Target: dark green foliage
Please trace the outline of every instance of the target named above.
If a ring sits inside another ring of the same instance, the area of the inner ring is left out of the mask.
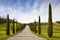
[[[23,30],[26,26],[26,24],[22,24],[21,30]]]
[[[0,17],[0,24],[5,23],[6,23],[6,18],[4,18]],[[9,23],[12,23],[12,19],[9,19]]]
[[[60,23],[60,21],[56,21],[56,23]]]
[[[10,28],[9,23],[9,15],[7,13],[7,28],[6,32],[7,30],[7,35],[11,34],[10,33],[10,29],[8,28]]]
[[[33,23],[29,23],[29,28],[30,26],[31,31],[35,32],[34,28],[34,24]]]
[[[40,35],[41,33],[41,28],[40,19],[40,15],[39,17],[39,24],[38,29]]]
[[[17,21],[16,26],[16,32],[20,31],[22,26],[22,24],[19,24]]]
[[[34,33],[34,24],[33,23],[29,23],[29,26],[32,32],[33,31]]]
[[[36,24],[36,20],[34,23],[34,29],[35,33],[37,33]]]
[[[49,13],[48,24],[48,36],[51,37],[52,37],[52,33],[53,31],[52,28],[53,30],[52,25],[52,13],[51,8],[51,4],[49,4]]]
[[[13,34],[15,34],[15,23],[13,18]]]
[[[29,26],[31,30],[32,31],[36,33],[37,33],[36,22],[36,21],[33,23],[29,23]]]
[[[16,32],[20,31],[24,29],[26,25],[24,24],[23,24],[16,22]]]
[[[0,18],[0,23],[6,23],[6,19],[1,17]]]

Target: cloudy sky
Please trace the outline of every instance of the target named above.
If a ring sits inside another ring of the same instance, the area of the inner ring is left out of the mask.
[[[40,14],[41,20],[41,22],[48,22],[48,4],[51,3],[52,7],[52,13],[53,17],[52,15],[53,20],[52,18],[53,22],[54,22],[58,20],[59,22],[60,20],[60,0],[0,0],[0,16],[2,17],[6,17],[7,13],[8,14],[10,15],[10,19],[13,19],[14,18],[18,21],[22,23],[25,23],[34,22],[34,20],[38,21],[38,17]]]

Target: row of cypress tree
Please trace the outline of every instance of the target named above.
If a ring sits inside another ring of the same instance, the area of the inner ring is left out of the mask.
[[[39,19],[38,22],[39,20],[38,25],[38,31],[37,29],[37,24],[35,20],[34,24],[34,28],[36,34],[38,32],[38,34],[41,34],[41,24],[40,20],[41,22],[40,17],[39,15]]]
[[[52,24],[52,10],[50,2],[49,4],[49,13],[48,17],[49,15],[48,20],[48,36],[51,37],[52,37],[53,30],[51,29],[53,29]],[[41,21],[40,23],[41,20],[39,15],[39,19],[38,22],[39,20],[38,25],[38,29],[37,31],[36,20],[32,25],[32,23],[29,25],[31,30],[36,33],[37,33],[38,30],[38,34],[41,34]]]
[[[12,29],[12,33],[15,34],[15,33],[24,29],[26,25],[24,24],[19,23],[13,19],[12,23],[13,25]],[[10,25],[9,18],[9,14],[7,14],[7,21],[6,19],[7,23],[7,27],[6,34],[9,35],[10,33]]]
[[[7,14],[7,27],[6,34],[9,35],[10,33],[10,29],[9,18],[9,14]],[[15,22],[13,18],[13,34],[15,34]],[[16,24],[17,24],[17,23],[16,22]]]
[[[36,20],[34,23],[30,23],[29,25],[31,30],[36,33],[39,32],[37,33],[41,34],[41,25],[40,21],[40,17],[39,15],[39,19],[38,22],[39,20],[38,25],[38,31],[37,29],[37,25]]]

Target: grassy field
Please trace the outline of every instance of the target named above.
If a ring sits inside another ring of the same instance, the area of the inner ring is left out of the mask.
[[[6,23],[2,23],[4,24],[0,24],[0,40],[6,40],[6,39],[11,37],[17,34],[23,30],[18,31],[16,34],[13,34],[12,29],[13,25],[14,24],[10,23],[10,35],[8,37],[6,34],[6,25],[7,27]],[[17,24],[18,27],[20,27],[20,24]]]
[[[55,25],[56,23],[53,25],[53,35],[50,39],[48,36],[48,32],[47,34],[48,30],[47,27],[48,29],[48,24],[42,24],[41,27],[41,34],[40,35],[37,33],[33,33],[40,37],[42,37],[46,39],[47,40],[60,40],[60,26],[57,26],[60,24]],[[38,27],[38,26],[37,25],[37,27]],[[38,30],[38,29],[37,28],[37,30]]]

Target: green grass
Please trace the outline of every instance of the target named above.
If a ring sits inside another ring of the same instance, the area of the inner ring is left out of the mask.
[[[38,36],[41,37],[45,38],[47,40],[60,40],[60,26],[57,26],[53,25],[53,35],[50,39],[48,36],[48,32],[47,34],[48,30],[47,27],[48,29],[48,25],[46,24],[43,25],[41,25],[41,34],[39,35],[38,33],[34,33],[33,31],[33,33]],[[38,29],[37,28],[37,30],[38,30]]]
[[[21,30],[19,31],[15,34],[13,34],[12,29],[13,25],[14,24],[10,23],[10,35],[8,37],[6,34],[6,23],[2,24],[0,24],[0,40],[5,40],[21,32],[23,31]],[[20,27],[20,24],[17,24],[17,27]]]
[[[55,26],[60,26],[60,23],[54,23]]]

